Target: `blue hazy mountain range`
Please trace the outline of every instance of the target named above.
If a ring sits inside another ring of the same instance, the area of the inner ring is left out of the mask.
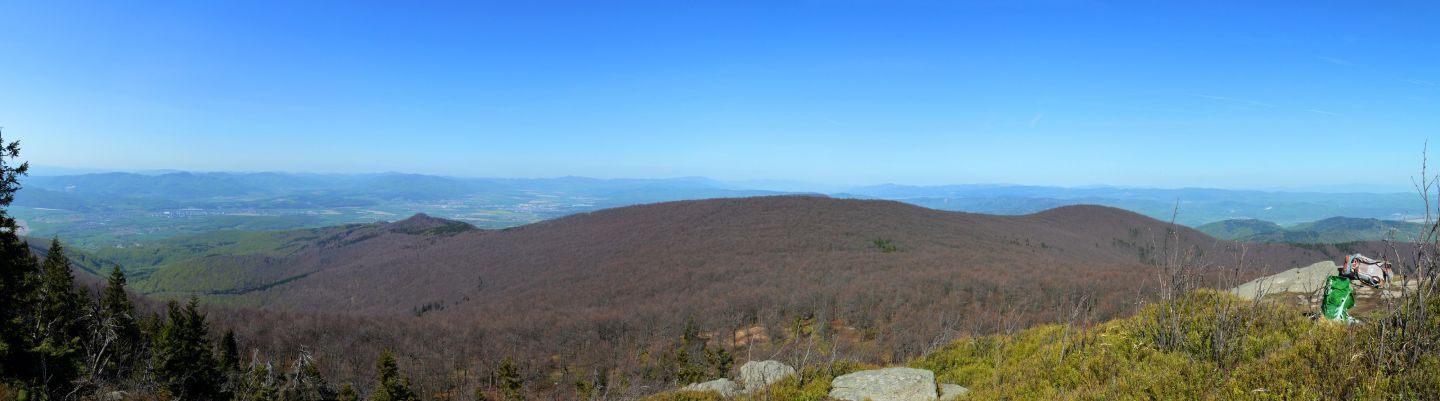
[[[853,198],[894,200],[936,209],[993,214],[1026,214],[1072,204],[1093,204],[1117,207],[1191,226],[1236,219],[1258,219],[1287,226],[1339,216],[1388,220],[1408,220],[1423,215],[1424,205],[1414,193],[1277,192],[1196,188],[1172,189],[1105,187],[1061,187],[987,184],[974,185],[914,186],[889,184],[846,188],[786,181],[727,182],[700,177],[649,179],[602,179],[578,177],[507,179],[497,178],[464,178],[400,173],[342,174],[191,172],[105,173],[27,177],[12,209],[32,236],[60,235],[83,246],[110,246],[194,233],[228,229],[250,230],[281,229],[400,219],[418,213],[465,221],[483,228],[504,228],[571,214],[634,204],[705,198],[800,194]]]
[[[1282,192],[1194,188],[1168,189],[1111,187],[1100,186],[1079,188],[1012,185],[965,185],[931,186],[878,185],[853,189],[847,193],[874,198],[897,200],[937,209],[1000,214],[1025,214],[1071,204],[1095,204],[1122,208],[1167,221],[1174,217],[1176,222],[1192,226],[1230,219],[1257,219],[1283,224],[1295,224],[1339,216],[1393,220],[1406,220],[1423,216],[1425,205],[1415,193],[1394,192],[1387,193]]]
[[[1422,223],[1365,218],[1333,217],[1317,221],[1297,224],[1287,227],[1267,221],[1252,219],[1237,219],[1214,222],[1196,227],[1200,231],[1217,238],[1250,242],[1319,243],[1335,243],[1357,241],[1384,240],[1413,241],[1424,236],[1430,227]]]

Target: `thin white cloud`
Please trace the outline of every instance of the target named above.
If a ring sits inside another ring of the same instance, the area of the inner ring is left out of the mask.
[[[1044,116],[1044,114],[1042,113],[1036,113],[1032,118],[1029,123],[1029,127],[1034,129]]]
[[[828,113],[822,113],[819,113],[815,116],[819,121],[832,126],[846,126],[847,124],[834,118]]]
[[[1191,96],[1207,99],[1228,102],[1245,104],[1253,106],[1268,107],[1274,107],[1274,105],[1269,103],[1251,99],[1236,98],[1230,97],[1210,95],[1200,94],[1191,94]]]
[[[1308,112],[1318,114],[1338,116],[1339,114],[1334,112],[1318,109],[1307,109],[1304,111]]]
[[[1426,80],[1401,78],[1401,81],[1404,82],[1420,86],[1431,87],[1436,86],[1436,82]]]
[[[1317,57],[1321,60],[1333,64],[1349,66],[1353,66],[1355,64],[1350,61],[1345,59],[1333,57],[1326,56]]]

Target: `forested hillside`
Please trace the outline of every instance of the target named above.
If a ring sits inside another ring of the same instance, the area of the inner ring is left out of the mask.
[[[504,230],[479,230],[462,223],[420,215],[399,222],[266,233],[232,232],[182,238],[147,246],[96,251],[93,257],[123,264],[137,279],[137,286],[148,292],[203,295],[275,309],[404,314],[425,303],[437,302],[452,310],[471,308],[462,298],[490,300],[514,298],[507,291],[566,294],[560,302],[583,302],[573,285],[603,292],[616,285],[645,286],[647,292],[624,291],[640,299],[701,283],[717,285],[694,275],[724,277],[742,287],[781,285],[802,289],[820,275],[860,275],[873,280],[915,281],[1001,288],[1038,285],[1049,280],[1085,280],[1152,264],[1166,248],[1176,249],[1168,224],[1118,209],[1088,206],[1067,207],[1027,216],[996,216],[936,211],[888,201],[868,201],[796,196],[675,202],[605,210]],[[1247,245],[1245,267],[1256,272],[1330,258],[1344,253],[1340,248]],[[1181,245],[1211,266],[1236,266],[1241,244],[1215,240],[1187,228],[1173,227]],[[425,291],[379,291],[408,283]],[[404,284],[391,280],[396,272],[407,272]],[[996,283],[1023,278],[1021,283]],[[716,293],[735,293],[725,287]],[[1055,274],[1064,271],[1087,274]]]
[[[1195,231],[1114,208],[1077,205],[1026,216],[996,216],[937,211],[895,202],[789,196],[672,202],[597,211],[506,230],[487,230],[421,215],[397,222],[268,233],[231,233],[176,239],[161,246],[106,250],[90,258],[119,261],[135,274],[134,286],[159,297],[200,296],[206,303],[229,306],[211,310],[221,326],[235,329],[242,345],[280,358],[304,347],[331,376],[351,380],[371,376],[371,358],[388,347],[409,364],[421,392],[481,386],[505,358],[513,358],[536,394],[568,394],[572,382],[626,381],[625,391],[642,393],[664,383],[694,379],[686,365],[708,363],[698,355],[721,349],[744,360],[758,354],[800,359],[823,351],[834,358],[880,363],[908,360],[964,333],[992,333],[1070,318],[1077,309],[1096,320],[1122,315],[1156,294],[1160,280],[1152,266],[1173,255],[1203,268],[1210,282],[1246,280],[1264,272],[1335,257],[1353,249],[1243,244],[1215,240]]]

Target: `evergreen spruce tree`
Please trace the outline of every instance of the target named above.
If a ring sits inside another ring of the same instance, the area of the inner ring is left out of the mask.
[[[345,383],[340,389],[337,397],[337,401],[358,401],[358,396],[350,383]]]
[[[35,318],[31,351],[37,358],[41,384],[52,399],[69,392],[73,380],[78,376],[80,368],[79,354],[81,330],[85,304],[81,294],[77,293],[74,287],[74,279],[71,269],[71,263],[58,239],[54,239],[42,266]]]
[[[512,401],[523,401],[524,397],[522,392],[524,383],[523,379],[520,374],[518,365],[515,360],[507,356],[502,362],[496,372],[496,376],[502,396],[506,399]]]
[[[30,351],[29,341],[33,336],[34,327],[30,320],[34,317],[32,303],[40,267],[38,261],[30,254],[28,246],[19,236],[17,222],[8,212],[8,206],[13,202],[15,193],[20,189],[19,179],[28,172],[28,163],[22,163],[18,166],[13,166],[13,160],[19,156],[20,147],[18,141],[6,143],[0,133],[0,382],[18,382],[23,386],[35,382],[37,362]]]
[[[198,308],[198,299],[192,299],[182,308],[172,301],[168,306],[168,321],[162,324],[155,338],[153,347],[154,361],[154,373],[157,381],[170,397],[188,400],[220,400],[222,377],[218,369],[219,364],[212,351],[208,338],[208,326]]]
[[[222,381],[222,392],[232,394],[237,400],[243,396],[239,392],[246,386],[249,372],[242,371],[239,361],[238,344],[232,330],[227,329],[219,345],[218,356],[218,368]]]
[[[701,382],[705,375],[705,369],[692,361],[686,345],[682,345],[675,353],[675,358],[674,365],[676,370],[674,375],[680,384],[695,383]]]
[[[75,290],[71,262],[65,254],[62,245],[57,238],[52,240],[47,256],[42,264],[40,288],[40,307],[38,312],[44,317],[42,324],[47,337],[58,340],[65,337],[72,337],[78,334],[80,330],[79,322],[84,312],[84,296]]]
[[[126,279],[119,267],[114,266],[108,278],[107,285],[102,292],[99,300],[100,318],[97,330],[103,330],[112,343],[109,348],[114,356],[110,359],[113,365],[109,368],[119,376],[127,375],[136,357],[141,350],[143,340],[134,305],[125,291]]]
[[[409,387],[409,380],[401,377],[398,371],[398,367],[392,353],[388,349],[383,351],[376,365],[377,377],[377,382],[371,401],[414,401],[419,400]]]
[[[162,317],[157,313],[153,313],[138,321],[138,327],[141,333],[141,337],[150,340],[151,344],[147,344],[152,347],[165,327],[166,323]],[[172,305],[175,303],[171,302],[168,304]]]
[[[238,349],[238,345],[233,330],[227,329],[222,339],[220,349],[220,370],[225,373],[238,372],[240,368]]]
[[[712,347],[705,347],[705,359],[710,371],[709,378],[722,378],[727,376],[734,363],[734,359],[732,355],[721,346]]]
[[[301,369],[295,380],[298,396],[293,398],[297,400],[318,401],[335,401],[338,395],[330,384],[323,376],[319,369],[319,367],[312,363],[305,363]]]

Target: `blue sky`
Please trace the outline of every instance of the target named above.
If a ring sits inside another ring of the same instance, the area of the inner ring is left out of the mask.
[[[337,172],[399,171],[463,176],[532,177],[575,175],[602,177],[706,176],[725,180],[780,179],[840,184],[895,183],[993,183],[1248,188],[1294,188],[1355,183],[1403,189],[1418,171],[1423,143],[1440,135],[1440,10],[1427,2],[1372,4],[1365,2],[1190,2],[1008,2],[839,1],[473,2],[49,2],[0,0],[0,127],[25,144],[25,158],[39,165],[95,168]]]

